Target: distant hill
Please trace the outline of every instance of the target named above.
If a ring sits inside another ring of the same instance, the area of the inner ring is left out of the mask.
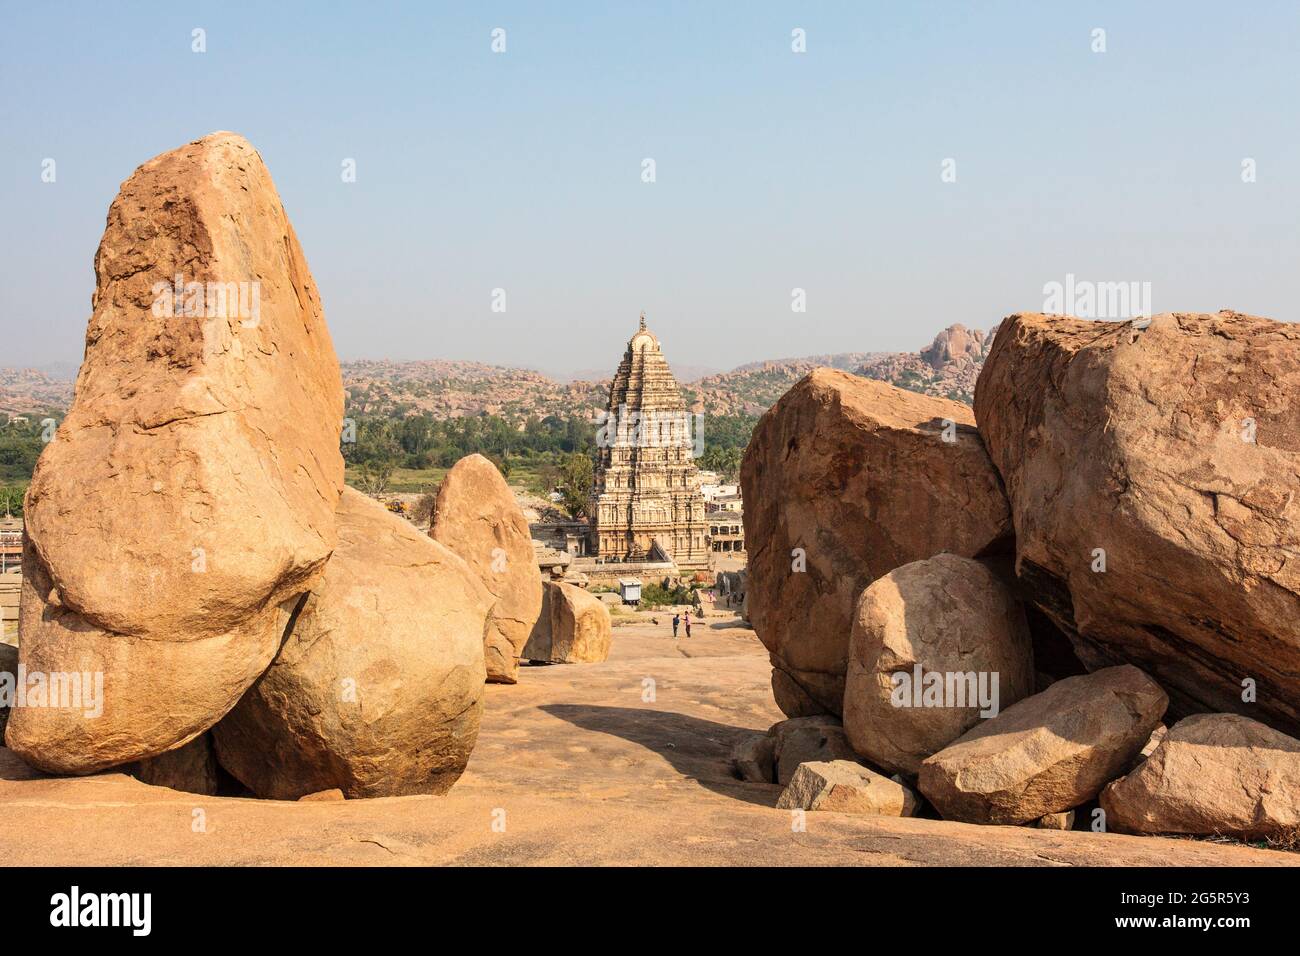
[[[928,347],[917,353],[891,353],[855,368],[856,374],[883,381],[911,390],[953,399],[972,405],[975,384],[996,332],[996,326],[988,331],[975,330],[956,324],[940,332]]]
[[[675,377],[680,384],[687,384],[709,376],[719,374],[722,370],[712,367],[670,363]],[[549,377],[560,383],[568,383],[578,381],[596,381],[607,380],[609,376],[609,369],[582,369],[565,373],[545,372]]]
[[[798,358],[785,358],[744,364],[731,371],[708,376],[684,387],[688,405],[695,411],[713,414],[760,414],[772,405],[798,381],[815,368],[828,366],[848,371],[853,371],[890,353],[839,353]]]
[[[455,360],[390,361],[386,360],[355,360],[341,363],[349,414],[399,416],[428,413],[439,420],[487,414],[518,422],[555,415],[561,417],[604,407],[609,387],[609,377],[563,381],[534,370]],[[761,414],[813,368],[829,366],[924,393],[950,397],[970,404],[974,385],[993,337],[993,330],[986,332],[953,325],[939,333],[929,345],[917,352],[851,352],[778,359],[748,363],[727,372],[712,373],[694,380],[679,376],[689,409],[712,415]],[[38,369],[0,369],[0,413],[22,414],[65,409],[71,401],[72,383]],[[682,365],[687,372],[704,370]]]
[[[488,414],[519,421],[532,417],[543,418],[554,414],[564,417],[585,407],[603,407],[608,390],[608,381],[561,383],[536,371],[462,361],[434,360],[401,362],[378,360],[342,362],[341,367],[349,412],[356,414],[408,415],[427,412],[440,419]]]
[[[70,405],[73,391],[73,381],[69,378],[57,377],[48,371],[32,368],[0,368],[0,413],[5,415],[6,422],[8,415],[23,415],[30,416],[52,411],[63,411]],[[72,371],[75,378],[75,367]]]

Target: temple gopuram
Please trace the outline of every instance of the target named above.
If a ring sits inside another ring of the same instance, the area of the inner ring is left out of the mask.
[[[647,329],[643,312],[638,331],[633,335],[613,379],[598,445],[593,494],[590,509],[590,552],[602,561],[635,562],[670,561],[683,571],[707,569],[709,563],[703,502],[695,460],[699,435],[655,335]]]

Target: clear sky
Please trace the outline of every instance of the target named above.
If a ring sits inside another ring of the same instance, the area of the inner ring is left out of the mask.
[[[117,186],[144,160],[218,128],[242,132],[267,161],[318,283],[341,358],[459,358],[556,370],[613,367],[644,308],[671,362],[725,368],[751,360],[826,352],[916,349],[954,321],[985,329],[1012,311],[1043,308],[1045,282],[1082,280],[1150,282],[1154,311],[1238,309],[1294,321],[1300,282],[1300,59],[1300,4],[1291,2],[575,3],[3,3],[0,35],[0,366],[80,360],[93,283],[92,258]],[[791,312],[792,288],[806,289],[807,312]],[[206,30],[207,53],[191,52],[193,28]],[[793,29],[806,30],[806,53],[791,52]],[[56,159],[56,182],[41,182],[43,159]],[[342,182],[343,159],[356,159],[357,182]],[[494,288],[506,289],[506,313],[491,311]],[[506,52],[492,52],[492,29],[506,30]],[[642,182],[643,159],[655,160],[655,183]],[[1245,158],[1255,160],[1256,182],[1241,181]],[[1105,29],[1105,53],[1093,52],[1095,28]],[[955,160],[956,182],[941,177],[947,158]]]

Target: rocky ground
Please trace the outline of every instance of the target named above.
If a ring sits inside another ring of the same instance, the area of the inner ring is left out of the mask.
[[[201,797],[150,786],[115,771],[84,778],[46,778],[0,748],[0,854],[10,865],[255,864],[393,864],[1076,865],[1297,865],[1300,855],[1213,842],[951,823],[937,820],[809,812],[806,832],[792,832],[790,812],[775,809],[780,787],[733,778],[728,757],[735,743],[783,718],[772,699],[769,658],[752,633],[731,619],[717,619],[674,644],[665,625],[629,624],[615,628],[613,652],[605,663],[522,668],[518,685],[488,685],[481,734],[465,774],[448,795],[300,803]]]

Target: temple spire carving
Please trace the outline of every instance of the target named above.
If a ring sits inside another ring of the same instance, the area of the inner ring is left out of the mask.
[[[642,310],[638,329],[630,340],[612,381],[597,453],[593,494],[590,510],[590,552],[610,561],[644,561],[670,559],[683,571],[708,568],[704,504],[695,463],[697,428],[653,332],[649,330]]]

